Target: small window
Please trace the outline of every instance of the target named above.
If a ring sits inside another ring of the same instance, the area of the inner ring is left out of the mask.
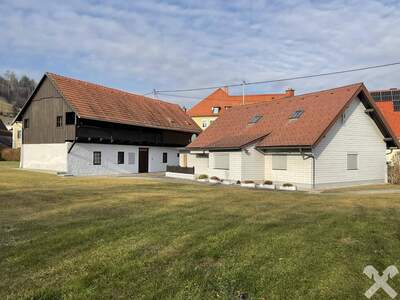
[[[165,152],[164,151],[162,161],[163,163],[167,163],[168,157],[167,153]]]
[[[225,110],[227,110],[233,107],[231,106],[225,106]]]
[[[22,131],[20,130],[18,130],[17,134],[17,138],[20,139],[21,139],[22,135]]]
[[[135,154],[134,152],[130,152],[129,154],[128,152],[128,164],[135,164]]]
[[[287,156],[285,155],[272,155],[272,169],[275,170],[287,170]]]
[[[24,129],[30,128],[29,127],[29,119],[24,119],[24,127],[23,125]]]
[[[124,152],[118,152],[118,164],[124,164]]]
[[[289,118],[290,119],[299,119],[302,115],[304,111],[302,110],[298,110],[294,112],[293,112]]]
[[[179,158],[180,157],[180,153],[177,153],[177,158]]]
[[[358,154],[353,153],[349,153],[348,155],[347,153],[347,169],[350,170],[357,170],[358,168]]]
[[[74,125],[75,123],[75,121],[76,117],[74,112],[66,112],[65,117],[66,117],[65,120],[66,125]]]
[[[97,151],[93,152],[93,165],[101,165],[101,152]]]
[[[214,156],[214,169],[222,169],[229,170],[229,153],[214,153],[213,158]]]
[[[249,124],[254,124],[258,122],[262,117],[263,116],[257,115],[254,116],[250,119]]]
[[[207,126],[207,121],[203,120],[202,123],[202,128],[206,128]]]
[[[219,113],[221,108],[219,107],[212,107],[212,113],[214,114],[218,114]]]
[[[62,116],[57,116],[56,119],[56,127],[62,127]]]

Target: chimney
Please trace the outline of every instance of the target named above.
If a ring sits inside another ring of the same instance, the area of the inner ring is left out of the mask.
[[[222,89],[229,95],[229,90],[228,86],[224,86]]]
[[[288,88],[286,91],[286,96],[289,97],[290,97],[294,96],[295,90],[291,88]]]

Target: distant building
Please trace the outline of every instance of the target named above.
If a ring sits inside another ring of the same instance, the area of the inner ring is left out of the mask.
[[[294,90],[288,89],[285,93],[271,94],[261,94],[245,95],[244,97],[241,95],[229,95],[228,88],[219,88],[188,110],[187,113],[197,124],[200,127],[204,130],[215,120],[226,111],[235,106],[246,104],[250,104],[274,100],[277,99],[294,96]]]
[[[12,126],[12,148],[17,149],[17,148],[21,148],[22,142],[22,123],[20,122],[15,122]]]
[[[380,90],[372,91],[371,94],[378,108],[379,108],[388,124],[392,129],[398,140],[400,140],[400,89],[394,88],[384,90]],[[393,151],[388,156],[388,160],[392,160],[393,154],[398,153],[398,151]]]

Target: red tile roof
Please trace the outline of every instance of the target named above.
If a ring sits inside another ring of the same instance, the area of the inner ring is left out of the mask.
[[[223,114],[227,109],[224,107],[231,107],[241,105],[243,104],[243,98],[241,95],[237,96],[230,95],[223,89],[219,88],[211,94],[202,100],[194,106],[187,112],[189,116],[193,117],[200,116],[218,116]],[[262,102],[269,101],[286,97],[293,95],[294,90],[289,90],[285,93],[281,94],[267,94],[249,95],[245,95],[245,104],[249,104]],[[221,107],[220,111],[217,115],[212,113],[212,107]]]
[[[334,123],[354,97],[364,91],[367,101],[374,107],[373,101],[362,83],[351,85],[333,89],[266,102],[235,107],[225,113],[215,121],[194,141],[188,145],[188,149],[207,149],[230,148],[236,149],[256,141],[258,147],[280,147],[303,146],[310,147],[318,143],[321,138]],[[298,110],[304,111],[299,119],[289,119],[292,113]],[[257,115],[263,116],[256,124],[249,124],[250,119]],[[386,132],[387,128],[382,120]],[[381,120],[379,113],[377,117]]]
[[[187,116],[183,110],[176,104],[161,101],[107,87],[50,73],[45,74],[52,82],[61,94],[72,107],[80,118],[92,119],[116,123],[166,129],[178,131],[192,132],[197,133],[202,131],[191,118]]]
[[[391,101],[376,101],[375,103],[376,105],[382,113],[387,122],[392,129],[398,140],[399,139],[400,141],[400,111],[394,111],[393,106],[393,102]]]

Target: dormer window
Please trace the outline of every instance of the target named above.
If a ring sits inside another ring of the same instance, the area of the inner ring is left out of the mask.
[[[218,114],[220,111],[221,107],[212,107],[212,113],[214,114]]]
[[[254,124],[258,122],[262,117],[263,116],[257,115],[254,116],[250,119],[249,124]]]
[[[299,119],[302,115],[304,111],[302,110],[298,110],[294,112],[293,112],[289,118],[290,119]]]

